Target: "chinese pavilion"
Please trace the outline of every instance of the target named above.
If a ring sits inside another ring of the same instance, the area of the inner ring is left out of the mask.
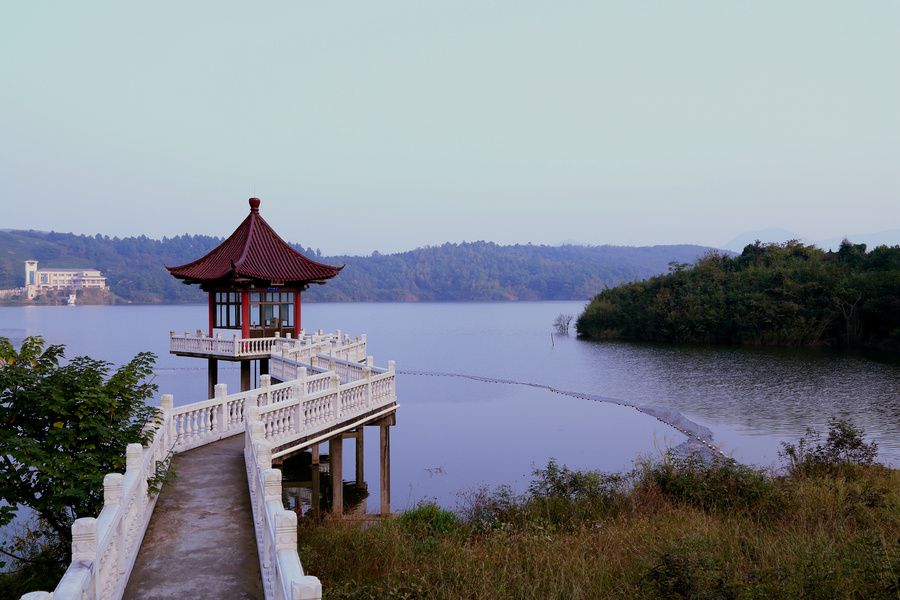
[[[209,336],[213,337],[215,329],[229,329],[239,331],[242,339],[277,337],[295,337],[301,328],[301,294],[312,284],[323,284],[338,274],[343,267],[335,267],[312,261],[288,245],[259,214],[260,199],[250,198],[250,213],[229,238],[205,256],[182,266],[166,267],[171,274],[186,284],[199,284],[201,289],[209,294]],[[240,359],[242,368],[242,389],[250,382],[249,360],[260,359],[260,371],[265,372],[268,361],[262,356],[249,358],[243,355]],[[216,359],[210,358],[210,390],[216,384]]]

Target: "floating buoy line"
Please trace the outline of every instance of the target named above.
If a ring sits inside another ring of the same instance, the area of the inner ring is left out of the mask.
[[[689,439],[674,449],[684,455],[696,449],[698,443],[715,456],[727,456],[713,442],[713,434],[711,430],[686,418],[678,411],[671,409],[637,404],[619,399],[591,394],[561,390],[546,384],[501,379],[457,373],[397,370],[397,374],[415,376],[442,377],[453,377],[486,383],[524,386],[547,390],[553,393],[583,400],[609,403],[632,408],[643,414],[647,414],[683,434]],[[207,371],[206,367],[176,367],[171,368],[153,368],[154,373],[181,371]],[[220,367],[220,370],[238,370],[240,367]]]
[[[398,370],[397,374],[416,376],[441,377],[450,377],[459,378],[486,383],[509,385],[519,385],[547,390],[556,394],[597,402],[605,402],[632,408],[643,414],[647,414],[685,435],[689,440],[674,449],[679,452],[685,454],[695,450],[698,443],[705,448],[715,456],[726,456],[719,447],[713,444],[713,435],[711,430],[686,418],[678,411],[671,409],[637,404],[619,399],[584,393],[561,390],[549,385],[529,382],[509,380],[455,373]]]

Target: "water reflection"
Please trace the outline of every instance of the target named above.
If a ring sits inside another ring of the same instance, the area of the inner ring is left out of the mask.
[[[284,460],[281,465],[274,465],[281,468],[283,474],[282,487],[283,500],[285,507],[295,512],[299,518],[308,517],[316,518],[332,512],[333,507],[331,454],[320,454],[318,461],[314,461],[312,452],[308,450]],[[343,499],[343,514],[363,515],[367,513],[369,493],[368,485],[364,480],[363,462],[359,461],[354,461],[355,479],[342,481]],[[351,465],[345,464],[345,469]]]

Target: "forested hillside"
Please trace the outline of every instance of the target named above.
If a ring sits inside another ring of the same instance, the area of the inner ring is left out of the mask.
[[[476,300],[587,300],[599,289],[629,281],[646,278],[665,271],[668,263],[692,261],[709,248],[688,245],[646,247],[497,245],[486,241],[428,247],[390,255],[328,257],[293,243],[294,247],[314,260],[333,265],[347,264],[340,275],[323,286],[312,286],[303,300],[318,301],[453,301]],[[13,231],[0,233],[0,290],[24,286],[24,260],[39,260],[39,268],[93,267],[102,270],[114,295],[125,302],[201,302],[207,297],[195,286],[187,286],[169,275],[164,267],[184,264],[203,256],[224,240],[210,236],[186,235],[155,241],[144,236],[125,239],[57,233]]]
[[[691,264],[672,264],[671,273],[605,290],[595,297],[575,324],[579,335],[600,338],[627,338],[695,342],[796,346],[827,346],[900,348],[900,246],[881,246],[867,253],[865,244],[854,245],[845,240],[837,253],[830,253],[796,242],[747,245],[740,256],[730,257],[711,251]]]
[[[397,301],[588,300],[598,289],[664,272],[670,261],[691,261],[708,249],[696,246],[619,247],[615,246],[545,246],[525,245],[501,246],[487,241],[428,247],[391,255],[374,254],[370,257],[340,256],[325,260],[330,264],[347,264],[340,275],[325,286],[313,286],[305,297],[326,301],[365,300]]]

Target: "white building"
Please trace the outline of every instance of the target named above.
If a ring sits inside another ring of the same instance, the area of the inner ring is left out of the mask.
[[[34,298],[39,292],[48,290],[83,289],[106,289],[106,278],[102,276],[100,271],[95,269],[37,269],[38,261],[25,261],[26,281],[26,287],[28,298]]]

